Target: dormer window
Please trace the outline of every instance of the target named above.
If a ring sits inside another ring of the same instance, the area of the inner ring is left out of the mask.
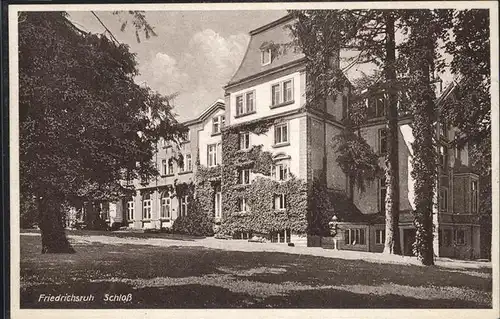
[[[272,53],[271,48],[266,48],[261,50],[261,64],[264,66],[270,64],[272,60]]]

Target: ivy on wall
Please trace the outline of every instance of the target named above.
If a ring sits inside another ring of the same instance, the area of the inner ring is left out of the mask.
[[[271,153],[262,150],[262,145],[253,146],[250,150],[239,150],[239,133],[248,132],[258,135],[267,133],[272,126],[280,120],[259,120],[225,128],[222,133],[223,160],[222,173],[222,200],[224,219],[221,225],[220,232],[227,234],[232,234],[239,232],[267,233],[287,229],[299,233],[305,233],[307,229],[307,184],[293,176],[286,181],[277,181],[271,178],[273,166],[273,158]],[[238,175],[239,169],[249,169],[256,177],[250,185],[240,185]],[[283,193],[286,197],[286,209],[282,210],[274,208],[275,195]],[[250,210],[246,212],[239,212],[238,202],[244,197]]]

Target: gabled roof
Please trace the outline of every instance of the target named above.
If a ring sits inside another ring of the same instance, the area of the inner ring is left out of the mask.
[[[224,100],[220,99],[219,99],[214,102],[206,109],[196,118],[183,122],[182,124],[187,125],[185,126],[192,125],[198,123],[200,123],[204,121],[213,114],[219,109],[225,109],[225,105]]]

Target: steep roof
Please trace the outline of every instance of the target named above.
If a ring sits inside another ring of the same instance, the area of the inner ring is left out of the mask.
[[[291,36],[285,26],[291,23],[293,19],[289,14],[279,19],[263,26],[250,32],[250,41],[247,47],[247,50],[239,67],[228,84],[229,85],[237,83],[245,79],[260,73],[279,68],[286,65],[304,58],[304,54],[291,49],[280,55],[273,57],[272,63],[266,65],[262,65],[261,60],[261,49],[267,45],[278,45],[288,43],[292,41]]]

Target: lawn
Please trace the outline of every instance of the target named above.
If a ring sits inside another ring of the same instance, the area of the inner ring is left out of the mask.
[[[169,239],[171,244],[164,247],[156,245],[143,245],[143,241],[152,236],[140,234],[112,234],[108,243],[94,242],[91,237],[106,233],[72,232],[71,241],[78,253],[69,255],[40,255],[40,237],[35,233],[21,235],[21,308],[268,308],[491,308],[491,268],[480,268],[472,270],[462,270],[357,260],[349,260],[279,252],[235,251],[205,247],[194,238],[159,236]],[[88,302],[39,302],[41,294],[47,295],[93,295],[95,300]],[[121,301],[105,301],[107,295],[131,295],[131,300]],[[125,244],[121,241],[113,242],[113,238],[129,238],[135,239]]]

